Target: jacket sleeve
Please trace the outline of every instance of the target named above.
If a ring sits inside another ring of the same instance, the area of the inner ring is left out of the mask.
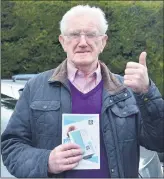
[[[18,102],[6,128],[1,137],[1,147],[2,157],[4,164],[12,175],[19,178],[33,178],[37,177],[40,178],[44,178],[48,177],[47,168],[48,160],[50,152],[50,150],[34,148],[32,145],[32,136],[30,122],[30,110],[29,105],[30,91],[27,83]]]
[[[141,126],[139,134],[140,134],[140,145],[141,145],[150,150],[154,150],[158,152],[164,152],[164,101],[158,89],[152,81],[150,79],[150,85],[148,93],[144,94],[134,94],[137,102],[137,104],[140,110]]]

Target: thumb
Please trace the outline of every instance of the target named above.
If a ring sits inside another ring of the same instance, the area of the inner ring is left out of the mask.
[[[146,67],[146,59],[147,53],[146,52],[142,52],[139,57],[139,63]]]

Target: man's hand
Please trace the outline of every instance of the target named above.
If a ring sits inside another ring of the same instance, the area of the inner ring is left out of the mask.
[[[49,157],[48,166],[48,172],[56,174],[60,173],[64,171],[70,170],[77,166],[79,162],[82,158],[83,151],[81,150],[80,146],[74,143],[68,143],[66,144],[62,144],[58,146],[54,149],[51,152]]]
[[[126,66],[124,78],[124,83],[126,86],[131,88],[134,92],[139,93],[146,93],[148,91],[149,85],[149,79],[147,70],[146,61],[146,52],[142,52],[140,55],[139,59],[139,63],[133,62],[128,62]]]

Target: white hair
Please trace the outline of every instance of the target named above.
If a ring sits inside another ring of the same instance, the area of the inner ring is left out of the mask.
[[[62,19],[60,23],[60,28],[61,34],[64,34],[66,31],[68,23],[71,17],[75,17],[80,15],[84,15],[87,14],[89,16],[93,16],[93,19],[96,19],[97,22],[99,27],[100,33],[105,34],[108,28],[108,23],[105,17],[105,14],[100,8],[96,7],[92,7],[88,5],[79,5],[74,7],[72,7],[69,11],[68,10],[65,14]]]

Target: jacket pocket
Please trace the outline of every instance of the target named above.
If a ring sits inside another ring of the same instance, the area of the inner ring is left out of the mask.
[[[32,111],[32,119],[34,119],[36,123],[36,131],[38,134],[47,135],[57,135],[59,119],[60,107],[60,101],[33,101],[30,106],[30,107]]]
[[[135,120],[138,120],[137,115],[138,117],[137,112],[138,114],[139,110],[137,106],[132,104],[126,105],[122,108],[115,104],[111,109],[113,119],[114,119],[115,124],[118,136],[118,138],[119,142],[126,141],[130,141],[136,139],[137,133],[137,121]]]
[[[132,104],[131,105],[127,105],[122,108],[121,108],[116,105],[114,105],[111,109],[112,111],[117,117],[124,118],[135,115],[135,114],[139,112],[139,110],[137,106]]]

